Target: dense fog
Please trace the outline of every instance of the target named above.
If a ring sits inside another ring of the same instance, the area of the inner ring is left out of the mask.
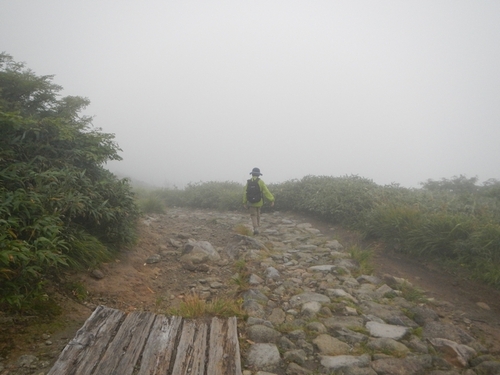
[[[41,75],[55,74],[54,82],[64,87],[63,94],[85,96],[92,101],[85,114],[94,116],[93,125],[115,135],[124,159],[107,165],[115,173],[158,186],[184,186],[187,182],[212,181],[244,182],[253,167],[260,167],[266,183],[281,182],[309,175],[360,175],[381,184],[397,183],[409,187],[418,187],[420,182],[463,174],[484,181],[490,178],[500,179],[500,68],[500,1],[366,1],[258,1],[203,1],[181,0],[110,1],[56,0],[34,1],[4,0],[0,12],[0,49]]]

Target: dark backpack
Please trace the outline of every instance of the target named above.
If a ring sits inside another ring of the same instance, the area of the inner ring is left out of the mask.
[[[262,195],[260,187],[258,183],[259,179],[249,179],[247,182],[247,188],[246,192],[247,200],[250,203],[257,203],[262,199]]]

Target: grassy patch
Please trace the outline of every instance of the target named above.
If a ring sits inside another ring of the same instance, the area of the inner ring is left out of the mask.
[[[408,283],[404,282],[405,283],[400,284],[396,289],[401,291],[402,295],[402,297],[411,302],[424,302],[428,299],[426,299],[424,291],[421,290],[413,286]]]
[[[246,291],[251,288],[250,287],[250,286],[248,278],[249,278],[247,274],[243,273],[238,273],[232,277],[230,282],[235,285],[236,285],[238,289],[238,293],[240,293]]]
[[[238,234],[248,236],[252,236],[253,234],[253,230],[248,227],[247,226],[242,224],[238,224],[234,229],[234,231]]]
[[[414,329],[413,328],[412,333],[413,335],[419,338],[422,338],[423,332],[423,328],[421,327],[419,327]]]
[[[85,300],[88,296],[88,292],[84,284],[80,282],[70,282],[65,285],[66,290],[74,297],[80,302]]]
[[[374,267],[372,263],[373,255],[373,251],[369,249],[364,249],[357,246],[353,246],[349,249],[349,253],[352,259],[356,261],[359,265],[359,269],[355,272],[361,275],[369,275],[373,273]]]

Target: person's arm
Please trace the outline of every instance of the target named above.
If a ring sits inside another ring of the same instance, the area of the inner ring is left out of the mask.
[[[247,207],[247,188],[248,184],[245,184],[243,196],[243,204],[246,209]]]
[[[261,188],[261,190],[265,199],[269,201],[272,208],[274,205],[275,198],[274,197],[267,187],[265,183],[261,180],[259,180],[259,184]]]

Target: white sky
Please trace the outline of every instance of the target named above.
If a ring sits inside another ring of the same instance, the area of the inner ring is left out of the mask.
[[[500,178],[500,0],[337,1],[333,0],[255,0],[251,1],[171,0],[114,1],[108,0],[0,0],[0,48],[41,75],[55,74],[54,82],[64,87],[64,95],[79,95],[92,100],[87,113],[94,116],[94,125],[116,135],[124,160],[107,165],[113,171],[159,186],[204,181],[244,181],[253,167],[260,167],[268,184],[311,175],[341,176],[355,174],[383,185],[395,182],[408,187],[417,187],[419,182],[462,174],[481,179]]]

